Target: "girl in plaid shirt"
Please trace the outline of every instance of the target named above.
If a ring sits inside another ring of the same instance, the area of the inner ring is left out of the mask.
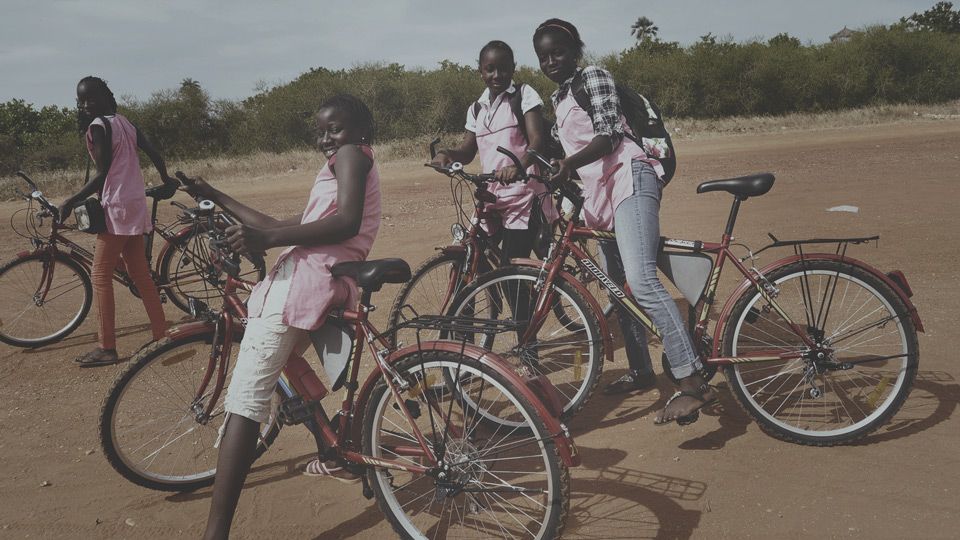
[[[699,409],[716,399],[716,393],[701,376],[702,367],[677,306],[658,278],[656,262],[659,245],[659,207],[665,181],[663,167],[630,138],[623,136],[629,128],[623,115],[613,78],[610,73],[596,66],[578,67],[585,46],[575,26],[561,19],[548,19],[535,30],[533,43],[542,71],[559,86],[552,96],[557,120],[551,134],[563,147],[566,157],[554,163],[558,169],[553,179],[567,181],[575,170],[583,181],[585,201],[583,215],[587,227],[617,231],[616,243],[601,243],[607,270],[613,279],[627,283],[636,300],[661,332],[665,352],[681,391],[673,395],[655,420],[656,425],[676,421],[683,426],[699,418]],[[620,318],[631,368],[626,375],[607,387],[608,393],[648,388],[656,385],[643,327],[627,313],[621,311]],[[571,88],[579,77],[590,103],[585,111],[577,102]]]

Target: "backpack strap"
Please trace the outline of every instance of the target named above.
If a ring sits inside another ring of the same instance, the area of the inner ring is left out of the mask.
[[[525,140],[529,141],[527,135],[524,113],[522,109],[522,93],[525,85],[522,83],[517,85],[514,92],[510,97],[510,103],[511,109],[518,122],[518,128]]]
[[[103,124],[105,132],[105,144],[109,145],[111,149],[111,167],[112,165],[113,158],[112,145],[112,129],[110,121],[104,115],[97,118],[99,118]],[[87,154],[86,176],[85,183],[89,182],[90,178],[90,173],[92,160],[88,151]],[[109,172],[110,167],[108,166],[107,172]]]
[[[476,123],[479,112],[481,108],[481,105],[479,101],[475,101],[473,107],[473,112],[475,121]]]
[[[579,70],[574,76],[568,91],[572,94],[578,106],[589,114],[590,105],[590,99],[585,87],[583,76],[583,70]]]

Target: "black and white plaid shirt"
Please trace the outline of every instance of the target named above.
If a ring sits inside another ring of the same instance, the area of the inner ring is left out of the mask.
[[[610,137],[613,149],[618,146],[624,135],[624,130],[620,120],[621,114],[621,108],[613,77],[609,72],[596,66],[589,66],[582,69],[578,68],[574,75],[562,83],[556,91],[550,96],[555,110],[560,101],[566,96],[577,73],[581,73],[586,93],[589,97],[590,103],[587,113],[590,116],[596,136],[605,135]],[[559,141],[558,129],[555,123],[550,134],[554,139]]]

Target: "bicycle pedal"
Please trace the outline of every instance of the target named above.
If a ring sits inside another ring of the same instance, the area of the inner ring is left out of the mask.
[[[313,418],[315,411],[317,407],[317,403],[312,401],[305,401],[299,395],[285,399],[279,406],[279,419],[282,424],[290,426],[304,423],[308,420]]]

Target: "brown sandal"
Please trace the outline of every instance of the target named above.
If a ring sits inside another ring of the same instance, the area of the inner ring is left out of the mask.
[[[699,418],[701,409],[717,400],[715,390],[713,397],[707,398],[706,394],[714,390],[705,382],[694,391],[678,391],[672,395],[664,406],[662,415],[666,415],[666,410],[673,401],[681,397],[690,397],[702,402],[694,410],[684,415],[680,415],[670,418],[665,418],[662,416],[658,419],[654,419],[654,425],[665,425],[674,421],[681,426],[685,426],[696,422]]]
[[[97,367],[117,364],[119,360],[116,350],[109,350],[98,348],[74,359],[81,367]]]

